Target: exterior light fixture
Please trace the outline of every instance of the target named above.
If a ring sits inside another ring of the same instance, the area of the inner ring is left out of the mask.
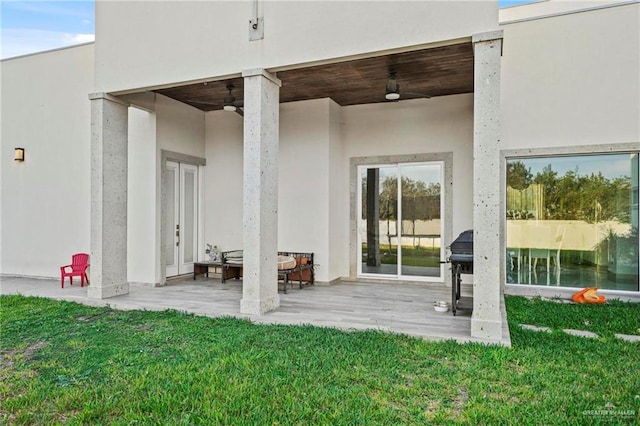
[[[396,71],[391,71],[389,75],[389,79],[387,83],[386,88],[385,99],[390,100],[397,100],[400,98],[399,89],[399,85],[396,79]]]
[[[234,87],[232,84],[228,84],[226,87],[229,93],[225,97],[223,101],[223,110],[226,111],[235,112],[236,110],[235,99],[232,94],[232,89],[233,91]]]
[[[23,162],[25,159],[25,152],[24,148],[18,147],[16,147],[15,150],[14,156],[14,160],[17,161]]]

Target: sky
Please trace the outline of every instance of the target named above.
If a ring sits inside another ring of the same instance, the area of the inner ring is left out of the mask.
[[[95,32],[94,11],[94,0],[56,1],[26,1],[0,0],[1,44],[1,59],[93,41]]]
[[[49,1],[32,1],[0,0],[0,15],[1,29],[0,58],[7,58],[89,42],[93,41],[95,32],[94,11],[94,0]],[[502,0],[498,2],[501,8],[529,2],[533,0]]]

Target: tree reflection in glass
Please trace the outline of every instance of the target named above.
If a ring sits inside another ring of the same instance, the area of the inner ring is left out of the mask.
[[[507,187],[506,208],[507,230],[507,282],[511,283],[573,287],[597,286],[601,288],[625,290],[638,290],[638,155],[634,153],[536,158],[511,159],[507,161]]]

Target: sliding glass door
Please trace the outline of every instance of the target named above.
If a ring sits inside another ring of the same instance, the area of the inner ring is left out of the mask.
[[[441,238],[442,232],[442,195],[443,166],[440,162],[362,166],[359,169],[359,186],[360,190],[358,248],[359,246],[359,275],[366,276],[427,280],[442,280],[442,269],[440,263],[442,256]]]

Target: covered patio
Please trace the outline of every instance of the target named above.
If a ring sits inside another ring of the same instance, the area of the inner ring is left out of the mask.
[[[166,287],[152,287],[132,285],[128,294],[103,300],[87,297],[87,286],[81,288],[78,282],[62,289],[56,280],[9,277],[3,277],[0,290],[1,294],[18,294],[70,301],[93,306],[109,306],[115,309],[126,310],[137,309],[159,311],[170,309],[211,317],[227,316],[247,319],[257,324],[309,325],[347,330],[360,330],[371,329],[403,334],[431,340],[454,340],[461,343],[466,342],[492,343],[510,346],[510,340],[503,297],[501,301],[502,335],[500,341],[490,341],[471,337],[471,317],[468,312],[461,311],[455,317],[450,313],[438,313],[433,308],[433,301],[450,299],[449,288],[398,283],[341,282],[333,285],[318,285],[290,291],[286,294],[280,293],[280,308],[260,316],[240,313],[240,302],[242,295],[242,283],[233,279],[222,285],[219,279],[198,278],[195,282],[192,278],[169,281]]]
[[[474,308],[470,327],[462,334],[490,342],[500,340],[503,321],[500,316],[500,248],[499,197],[500,168],[491,166],[499,162],[499,106],[501,31],[493,31],[410,48],[392,49],[298,65],[252,69],[203,80],[147,87],[144,92],[96,92],[90,96],[92,107],[92,152],[99,167],[92,168],[91,287],[87,295],[98,300],[127,294],[136,280],[128,278],[128,240],[127,201],[120,196],[128,191],[128,107],[148,103],[151,115],[155,110],[159,132],[163,121],[175,120],[172,108],[163,116],[161,106],[170,99],[173,108],[196,107],[188,112],[206,113],[197,143],[195,166],[206,165],[208,189],[215,182],[225,182],[225,217],[210,214],[219,211],[219,199],[204,192],[205,206],[200,205],[203,237],[244,251],[244,275],[240,311],[247,316],[264,314],[282,307],[275,280],[275,257],[279,246],[317,253],[319,281],[330,283],[343,279],[356,280],[356,207],[357,179],[353,177],[360,160],[370,164],[425,161],[444,161],[447,188],[473,181],[473,192],[457,191],[458,201],[446,195],[444,241],[451,241],[453,234],[473,223],[478,248],[475,253]],[[138,241],[154,245],[153,258],[143,260],[155,269],[140,281],[164,285],[166,255],[179,244],[166,238],[179,232],[170,225],[164,209],[149,215],[156,228]],[[153,189],[156,206],[166,206],[164,140],[151,131],[149,138],[157,143],[161,158],[150,166],[160,178]],[[292,229],[308,215],[307,226],[292,237],[280,222]],[[187,147],[176,144],[172,155],[184,158]],[[307,163],[302,164],[285,156],[297,152]],[[171,131],[170,138],[189,133],[185,127]],[[373,135],[368,129],[380,122],[388,124]],[[407,100],[392,111],[387,100]],[[458,170],[465,170],[455,179],[452,175],[454,154]],[[227,106],[244,117],[222,112]],[[321,164],[312,175],[304,171]],[[379,310],[378,297],[369,304]],[[430,106],[420,98],[433,98]],[[430,110],[412,110],[413,105]],[[400,309],[402,315],[415,310]],[[320,107],[314,117],[312,106]],[[387,136],[374,142],[381,133]],[[447,285],[447,273],[441,279]],[[194,244],[195,258],[199,249]]]

